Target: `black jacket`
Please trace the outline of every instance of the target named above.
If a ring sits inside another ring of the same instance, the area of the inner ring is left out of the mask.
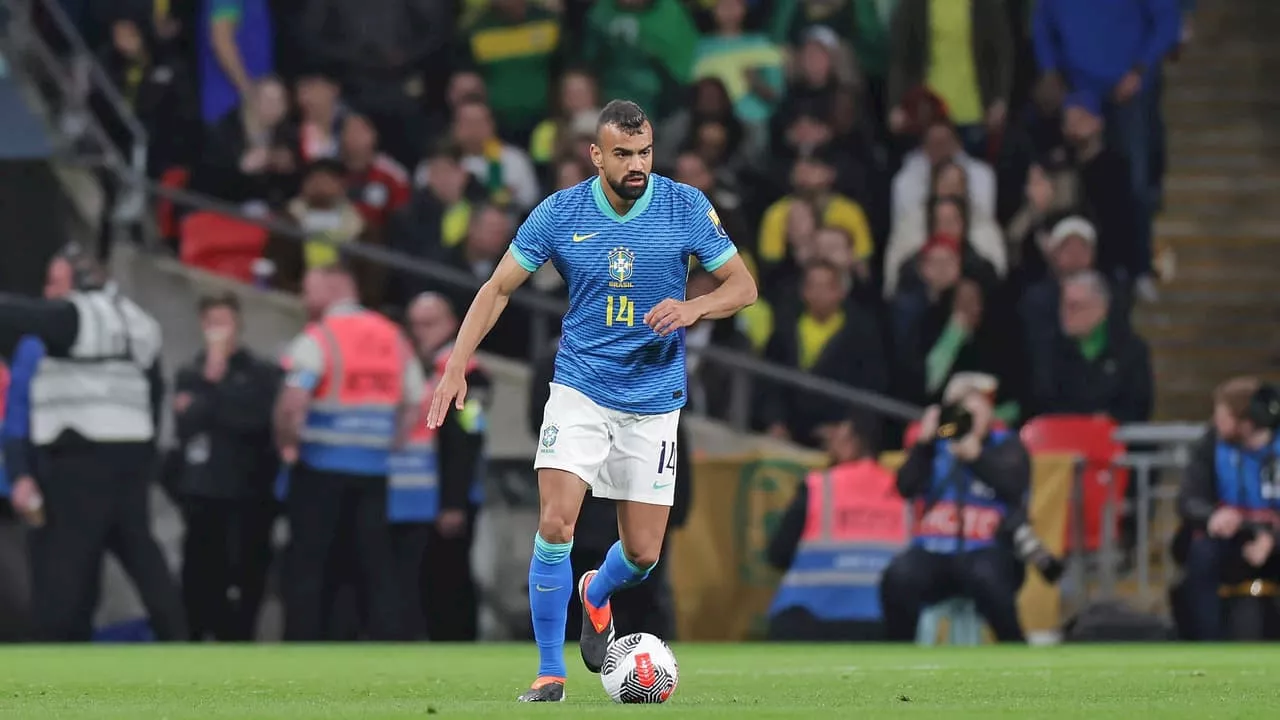
[[[179,496],[230,499],[239,499],[269,495],[279,466],[271,434],[273,405],[281,383],[282,373],[279,367],[262,360],[243,350],[238,350],[229,358],[226,373],[219,383],[210,383],[204,376],[205,353],[201,351],[193,360],[178,371],[175,383],[175,393],[190,393],[191,402],[184,412],[175,414],[175,426],[179,445],[170,471],[177,475],[169,479]]]
[[[872,314],[856,308],[848,308],[844,325],[822,350],[810,373],[819,377],[882,394],[888,390],[888,365],[879,328]],[[781,385],[767,385],[757,406],[758,422],[765,427],[777,423],[784,424],[796,442],[814,447],[818,441],[813,433],[819,425],[845,420],[852,410],[847,404],[813,393],[798,392]],[[790,322],[776,328],[766,350],[766,358],[793,368],[798,368],[800,347],[797,322]]]
[[[440,427],[436,438],[439,458],[440,510],[466,509],[471,505],[470,492],[479,472],[484,448],[485,426],[468,427],[461,421],[458,412],[451,412]],[[478,401],[486,413],[491,405],[492,384],[490,376],[479,366],[467,373],[468,401]],[[429,365],[423,368],[428,378],[436,371]]]
[[[1196,529],[1203,530],[1219,502],[1216,467],[1216,449],[1218,438],[1214,429],[1210,426],[1202,439],[1193,448],[1190,461],[1183,473],[1179,488],[1177,503],[1178,513],[1184,522]]]
[[[1121,423],[1142,422],[1150,420],[1154,402],[1153,378],[1149,349],[1145,342],[1125,326],[1117,324],[1110,326],[1107,346],[1100,356],[1091,361],[1084,358],[1077,341],[1057,333],[1050,350],[1041,358],[1033,357],[1031,384],[1032,414],[1106,414]]]

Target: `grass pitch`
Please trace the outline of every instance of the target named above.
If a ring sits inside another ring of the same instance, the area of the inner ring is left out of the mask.
[[[441,718],[552,718],[653,717],[690,719],[956,717],[1207,719],[1274,717],[1280,696],[1280,646],[1117,646],[922,648],[867,645],[678,645],[673,646],[680,663],[680,686],[665,706],[615,706],[606,698],[597,677],[586,672],[571,645],[566,703],[554,705],[518,705],[512,701],[532,678],[537,653],[531,645],[281,646],[142,646],[14,647],[0,649],[0,718],[162,720],[234,718],[238,720]]]

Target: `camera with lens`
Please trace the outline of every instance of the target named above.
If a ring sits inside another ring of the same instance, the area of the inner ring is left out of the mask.
[[[970,411],[962,403],[948,403],[940,407],[937,434],[938,438],[944,440],[958,440],[969,434],[974,429],[974,419]]]
[[[1048,584],[1056,584],[1063,574],[1065,568],[1063,562],[1046,548],[1026,519],[1019,513],[1008,516],[1006,523],[1011,524],[1010,539],[1014,554],[1023,563],[1032,564]]]

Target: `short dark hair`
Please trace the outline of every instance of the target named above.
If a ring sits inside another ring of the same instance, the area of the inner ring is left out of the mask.
[[[230,291],[226,291],[220,293],[208,294],[201,296],[198,302],[198,312],[202,316],[209,311],[218,308],[225,308],[230,310],[237,316],[241,314],[241,306],[238,297]]]
[[[427,160],[450,160],[456,163],[461,163],[464,157],[464,154],[459,146],[449,138],[445,138],[431,144],[426,155]]]
[[[804,266],[804,277],[807,278],[810,273],[816,270],[823,270],[828,271],[839,280],[843,279],[845,272],[836,264],[824,258],[818,258],[808,261]]]
[[[615,99],[609,102],[601,111],[597,123],[597,134],[606,126],[612,126],[617,128],[627,135],[639,135],[649,123],[646,113],[639,105],[631,101]]]

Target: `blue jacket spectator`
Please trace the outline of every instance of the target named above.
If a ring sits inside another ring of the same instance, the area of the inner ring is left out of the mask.
[[[255,81],[274,72],[275,65],[273,49],[274,37],[268,0],[202,0],[196,40],[199,81],[201,92],[201,115],[205,125],[211,125],[240,106],[241,100],[251,93]]]

